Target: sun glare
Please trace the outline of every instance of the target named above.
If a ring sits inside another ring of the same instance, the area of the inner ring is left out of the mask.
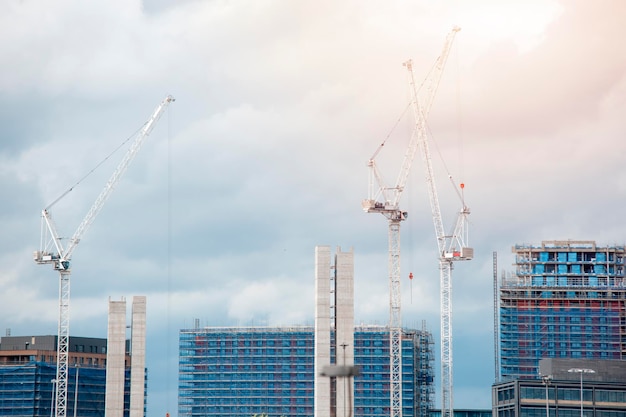
[[[545,28],[562,12],[562,6],[555,1],[536,0],[532,1],[501,1],[488,0],[479,2],[457,2],[457,9],[458,23],[468,35],[472,34],[476,38],[476,41],[486,45],[496,42],[509,40],[515,42],[521,53],[532,49],[542,41]]]

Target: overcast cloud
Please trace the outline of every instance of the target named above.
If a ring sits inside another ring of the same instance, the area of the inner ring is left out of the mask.
[[[266,325],[313,324],[314,245],[355,248],[355,315],[358,323],[388,323],[387,223],[383,217],[363,213],[359,204],[367,195],[367,162],[408,104],[408,84],[403,62],[411,58],[418,81],[426,77],[453,25],[460,26],[429,120],[433,156],[445,225],[451,227],[459,204],[446,175],[465,183],[465,200],[472,210],[470,239],[476,259],[453,270],[454,406],[460,408],[491,408],[490,386],[494,379],[492,253],[498,252],[498,270],[511,270],[513,244],[560,239],[596,240],[600,244],[625,243],[626,232],[622,214],[626,192],[625,154],[626,58],[624,50],[626,3],[620,0],[578,1],[329,1],[148,1],[6,0],[0,3],[0,214],[0,318],[13,335],[56,334],[58,304],[58,274],[33,262],[31,253],[39,248],[40,212],[138,130],[166,94],[176,97],[73,255],[71,335],[106,338],[107,300],[136,295],[148,296],[148,417],[177,414],[177,332],[199,320],[202,325]],[[417,157],[402,202],[410,217],[402,226],[403,323],[420,329],[424,320],[435,336],[439,353],[439,280],[435,240],[421,161]],[[124,153],[123,148],[50,210],[65,237],[74,232]],[[385,179],[394,180],[408,140],[411,120],[402,120],[380,157]]]

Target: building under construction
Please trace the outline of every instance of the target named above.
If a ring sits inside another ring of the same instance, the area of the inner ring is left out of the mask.
[[[126,301],[109,301],[109,321],[107,339],[78,337],[68,337],[68,354],[67,383],[64,388],[67,400],[63,408],[64,413],[60,413],[55,398],[59,393],[58,372],[58,362],[59,336],[44,335],[40,336],[7,336],[0,338],[0,416],[22,416],[45,417],[59,415],[71,415],[85,417],[144,417],[146,413],[146,396],[147,382],[145,360],[146,296],[134,296],[132,304],[131,339],[126,339]]]
[[[54,403],[57,344],[58,336],[43,335],[39,336],[5,336],[0,339],[0,416],[21,416],[48,417],[54,414]],[[77,415],[87,417],[100,417],[105,404],[107,340],[98,338],[70,337],[69,341],[68,396],[69,400],[67,407],[68,415]],[[128,395],[130,386],[130,368],[126,366],[124,389]],[[125,362],[130,364],[130,356],[126,355]],[[126,409],[129,405],[127,400]]]
[[[329,246],[317,246],[315,252],[315,325],[302,327],[197,328],[180,331],[179,361],[179,417],[219,416],[248,417],[256,414],[297,417],[350,417],[354,415],[365,417],[389,417],[391,410],[391,392],[390,383],[391,357],[390,330],[388,326],[354,326],[354,262],[353,251],[345,252],[338,248],[333,257]],[[420,331],[405,329],[401,331],[400,343],[402,382],[402,413],[406,417],[426,416],[434,405],[433,345],[432,335],[424,329]],[[344,374],[331,376],[329,369],[340,369]]]
[[[626,349],[626,284],[624,276],[625,245],[599,246],[593,241],[545,241],[538,245],[517,245],[512,249],[515,256],[515,274],[502,278],[499,290],[500,368],[501,380],[538,378],[540,358],[602,359],[625,359]]]
[[[314,411],[314,328],[310,326],[296,327],[211,327],[180,330],[179,347],[179,417],[232,416],[250,417],[256,414],[266,414],[272,416],[311,417]],[[360,375],[354,377],[354,415],[383,417],[389,415],[390,394],[389,387],[389,328],[384,326],[357,326],[354,333],[354,364],[360,368]],[[434,369],[433,336],[427,331],[404,330],[402,335],[403,375],[403,411],[406,416],[427,416],[425,410],[433,409]],[[340,414],[344,409],[344,402],[337,402],[333,415]],[[344,350],[339,346],[338,358],[342,356]]]

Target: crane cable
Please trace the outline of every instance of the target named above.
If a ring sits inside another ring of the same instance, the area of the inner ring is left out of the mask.
[[[456,48],[454,52],[456,71],[456,101],[457,109],[456,107],[457,125],[457,143],[459,152],[458,156],[459,160],[461,180],[460,186],[461,200],[464,208],[465,207],[464,194],[465,163],[464,152],[464,128],[463,123],[464,117],[463,110],[463,106],[461,102],[462,93],[461,88],[461,80],[459,48]]]
[[[413,234],[411,231],[413,224],[413,216],[409,216],[407,220],[409,224],[408,225],[409,232],[407,237],[408,255],[408,265],[414,265],[413,246]],[[412,304],[413,296],[413,273],[410,271],[408,276],[410,285],[409,293],[410,297],[410,304]],[[407,136],[411,141],[413,133],[415,135],[414,127],[411,123],[407,123]],[[414,204],[412,198],[408,198],[408,211],[412,213]],[[412,97],[410,92],[408,92],[408,104],[403,116],[412,104]],[[410,184],[413,180],[413,176],[411,174],[407,180]],[[409,82],[410,86],[410,74],[408,74]]]
[[[455,48],[454,52],[456,59],[456,83],[455,96],[457,127],[457,143],[459,151],[459,155],[461,168],[461,175],[464,176],[463,147],[462,123],[461,122],[462,117],[461,113],[460,96],[460,82],[459,59],[458,48]],[[434,145],[448,177],[451,182],[456,193],[464,208],[465,206],[463,189],[465,185],[463,181],[457,184],[450,173],[430,127],[429,120],[428,118],[424,117],[429,135]],[[434,64],[422,82],[418,90],[419,91],[429,77],[431,72],[434,70],[436,64]],[[432,93],[436,95],[436,90]],[[437,90],[438,85],[434,86]]]
[[[73,190],[77,186],[83,181],[87,178],[93,173],[101,166],[112,156],[116,153],[127,143],[137,135],[138,133],[149,122],[146,122],[131,135],[121,143],[111,152],[102,160],[84,175],[75,183],[64,192],[47,206],[46,206],[44,210],[48,210]]]
[[[457,145],[459,162],[462,179],[464,176],[464,150],[463,119],[461,97],[460,67],[458,50],[455,50],[456,82],[455,94],[457,135],[456,139]],[[457,184],[450,172],[433,133],[430,127],[428,118],[424,117],[426,128],[445,171],[461,203],[463,208],[466,208],[464,197],[464,191],[465,185],[464,180]],[[433,70],[435,66],[434,63],[430,70],[423,80],[418,89],[419,92]],[[410,271],[409,276],[411,287],[411,304],[412,302],[412,289],[413,273]],[[375,156],[391,134],[390,132],[374,155]],[[401,117],[403,117],[409,107],[406,108]],[[409,248],[412,243],[409,234]],[[408,253],[412,254],[411,249]],[[412,258],[409,262],[412,263]]]
[[[431,65],[431,67],[416,90],[416,94],[420,92],[426,83],[434,69],[435,69],[437,60]],[[413,234],[409,233],[408,239],[409,265],[413,265],[413,240],[412,238]],[[413,295],[413,281],[414,275],[410,271],[408,276],[410,285],[410,302],[412,305]],[[413,103],[413,99],[410,94],[409,101],[407,107],[402,114],[401,117],[402,119]],[[389,137],[399,122],[399,120],[385,139],[379,148],[382,148]],[[415,134],[417,134],[415,127],[409,128],[408,137],[410,137]],[[413,200],[409,199],[409,211],[411,211],[412,201]],[[423,115],[422,115],[426,121],[426,125],[428,126],[428,119]],[[409,223],[413,217],[409,217]],[[409,181],[412,179],[409,177]]]
[[[170,338],[172,324],[171,320],[172,312],[172,302],[173,298],[172,291],[172,210],[173,203],[172,192],[172,184],[173,180],[172,169],[172,157],[171,124],[172,114],[171,109],[168,109],[167,150],[167,267],[166,272],[167,278],[167,296],[166,307],[167,311],[166,316],[166,332],[169,340],[176,340],[176,337]],[[166,355],[168,359],[166,371],[166,417],[170,416],[169,410],[171,409],[170,396],[170,383],[172,372],[171,368],[172,366],[170,359],[171,355],[171,347],[169,341],[166,344]]]
[[[385,145],[387,141],[395,130],[406,114],[411,107],[412,103],[412,99],[410,97],[406,106],[390,130],[372,156],[369,160],[374,160],[375,158]],[[419,92],[432,72],[436,65],[436,61],[431,67],[426,76],[422,82],[417,89],[417,92]]]
[[[370,159],[370,161],[374,160],[378,154],[382,149],[390,137],[404,117],[411,106],[411,101],[409,101],[409,102],[388,133],[382,142],[376,150]]]

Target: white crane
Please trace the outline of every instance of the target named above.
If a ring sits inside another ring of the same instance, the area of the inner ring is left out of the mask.
[[[391,187],[385,185],[376,163],[375,159],[385,143],[381,144],[368,162],[370,172],[368,198],[362,202],[362,207],[366,213],[381,213],[388,219],[388,244],[389,248],[388,259],[390,294],[390,317],[389,321],[390,335],[390,417],[402,417],[402,378],[401,333],[400,253],[400,222],[407,218],[407,212],[400,210],[399,204],[411,167],[413,160],[421,139],[425,132],[426,120],[434,98],[454,36],[461,29],[454,27],[451,33],[447,36],[441,53],[427,81],[428,87],[425,98],[416,115],[416,123],[395,185]],[[411,82],[413,93],[417,92],[412,76],[412,64],[410,60],[403,64],[411,71]],[[415,95],[412,102],[417,103]]]
[[[100,211],[121,177],[154,127],[156,123],[170,102],[174,101],[173,97],[167,96],[158,106],[148,121],[146,122],[122,160],[106,184],[104,188],[69,241],[68,245],[64,248],[61,237],[58,233],[50,214],[49,209],[65,195],[69,190],[58,199],[42,210],[42,219],[40,249],[34,252],[34,261],[39,264],[52,264],[54,269],[59,272],[60,277],[59,292],[59,317],[58,326],[56,382],[55,397],[55,408],[57,417],[65,417],[67,404],[68,362],[68,354],[70,311],[70,283],[71,267],[70,263],[72,254],[84,234]]]
[[[426,119],[429,109],[428,101],[421,107],[418,101],[411,62],[409,60],[406,66],[410,77],[413,108],[416,124],[417,139],[424,165],[431,209],[437,242],[440,274],[441,354],[441,376],[442,402],[441,413],[442,417],[453,417],[452,370],[453,366],[452,353],[451,308],[451,273],[454,261],[469,260],[473,259],[473,249],[468,247],[468,235],[467,218],[470,212],[464,201],[463,191],[464,185],[460,184],[459,188],[454,187],[462,204],[452,234],[445,234],[439,203],[428,142]],[[442,55],[436,64],[440,72],[444,67],[446,56]],[[454,34],[460,28],[455,28],[448,38],[448,42],[452,42]]]

